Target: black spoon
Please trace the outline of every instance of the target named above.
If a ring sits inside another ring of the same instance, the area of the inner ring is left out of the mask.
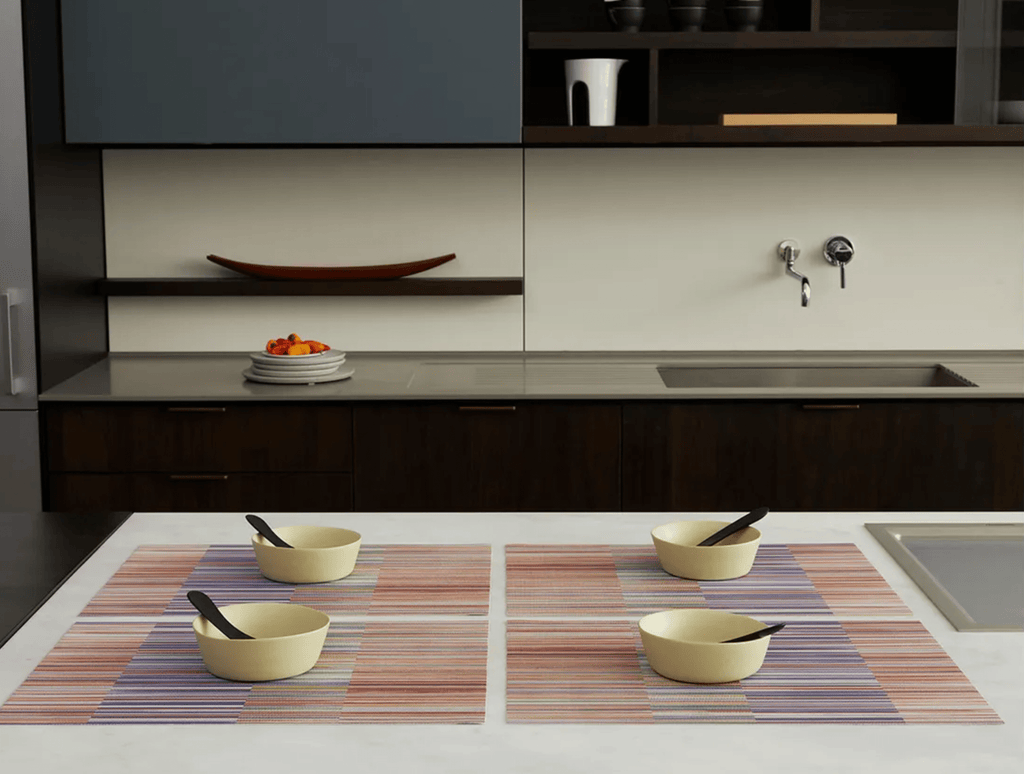
[[[722,642],[729,643],[746,642],[756,640],[772,634],[781,630],[785,626],[784,622],[776,625],[769,626],[760,630],[728,640]]]
[[[191,603],[199,612],[204,617],[214,626],[230,639],[256,639],[243,632],[228,621],[210,598],[204,592],[193,590],[188,592],[186,596]]]
[[[763,518],[770,510],[766,507],[762,507],[756,509],[718,531],[697,545],[700,546],[710,546],[733,534],[738,531]]]
[[[259,533],[277,547],[290,548],[294,547],[278,536],[268,524],[261,518],[253,514],[247,514],[245,518]]]

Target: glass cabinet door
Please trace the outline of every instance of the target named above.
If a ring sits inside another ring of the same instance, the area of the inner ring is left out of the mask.
[[[955,112],[955,124],[962,125],[1024,124],[1024,0],[960,0],[957,42],[957,62]]]

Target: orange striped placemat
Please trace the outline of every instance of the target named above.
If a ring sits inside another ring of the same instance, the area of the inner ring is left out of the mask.
[[[488,623],[484,620],[437,622],[389,622],[381,621],[332,623],[321,656],[310,672],[285,680],[254,683],[234,682],[214,677],[205,670],[190,622],[115,623],[81,620],[74,625],[0,709],[0,725],[39,724],[43,725],[284,723],[293,724],[397,723],[478,724],[484,721]]]
[[[668,723],[1003,724],[999,717],[919,621],[796,621],[772,636],[762,669],[750,677],[733,683],[703,685],[674,682],[655,673],[646,660],[636,621],[586,621],[578,620],[508,621],[506,719],[510,723]]]
[[[770,614],[788,617],[814,615],[901,617],[912,613],[854,543],[839,544],[761,544],[751,571],[741,578],[724,581],[694,581],[671,576],[661,568],[653,545],[539,545],[511,544],[506,547],[506,603],[508,617],[570,616],[619,616],[644,614],[672,608],[705,608],[748,614]]]
[[[314,607],[330,615],[361,614],[435,614],[486,615],[488,611],[491,547],[487,545],[362,545],[353,574],[335,582],[316,584],[287,584],[270,581],[260,574],[251,545],[141,545],[86,606],[81,616],[159,616],[165,614],[196,614],[185,595],[190,588],[206,592],[219,606],[251,602],[289,602]]]

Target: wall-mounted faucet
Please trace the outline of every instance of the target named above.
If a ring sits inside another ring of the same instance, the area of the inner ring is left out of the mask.
[[[854,255],[854,248],[852,242],[848,238],[841,236],[832,236],[826,242],[824,248],[824,256],[827,262],[834,266],[839,266],[841,270],[841,288],[845,288],[845,267],[852,259]]]
[[[778,249],[779,256],[786,264],[786,273],[789,275],[801,280],[801,305],[804,307],[808,306],[810,297],[810,283],[807,277],[797,272],[793,268],[793,264],[799,255],[800,251],[799,244],[794,240],[785,240],[779,244]]]

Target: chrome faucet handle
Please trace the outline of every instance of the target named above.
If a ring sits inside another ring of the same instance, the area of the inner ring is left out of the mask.
[[[845,266],[854,258],[854,247],[852,241],[845,237],[841,236],[832,236],[826,242],[824,248],[824,256],[827,262],[834,266],[839,266],[841,271],[841,288],[845,288]]]

